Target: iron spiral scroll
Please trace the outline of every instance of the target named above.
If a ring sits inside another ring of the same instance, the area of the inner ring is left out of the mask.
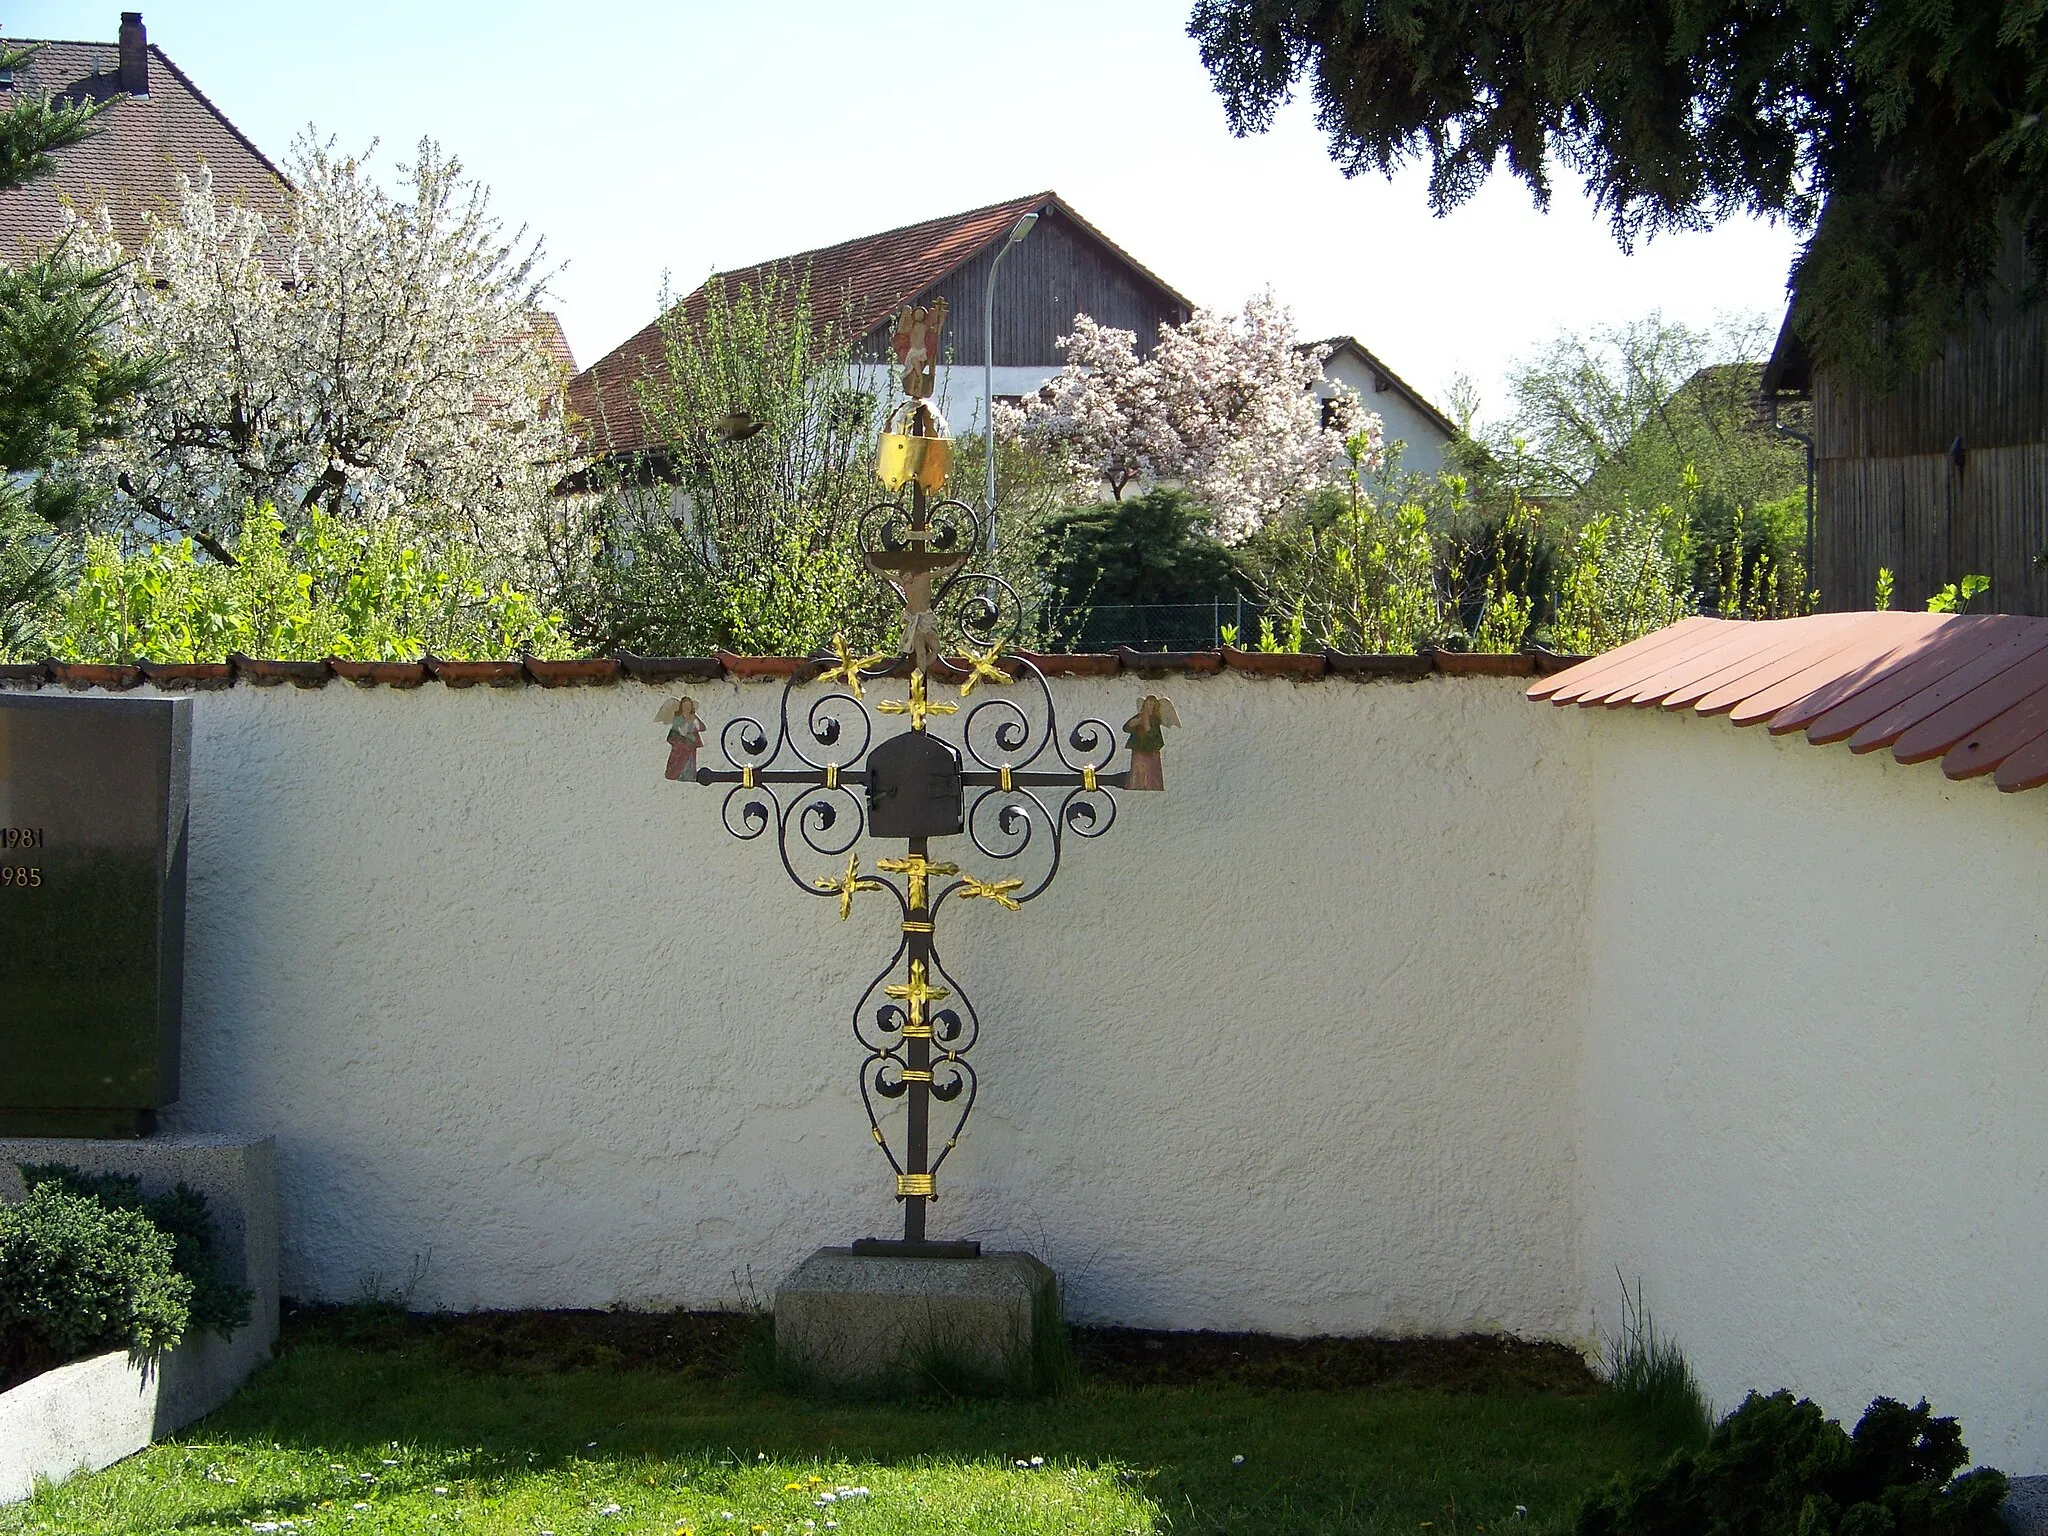
[[[959,1141],[981,1090],[970,1056],[982,1033],[982,1019],[936,948],[936,917],[950,903],[982,900],[1012,912],[1045,894],[1059,872],[1068,838],[1093,839],[1110,830],[1130,770],[1109,771],[1119,740],[1107,721],[1089,716],[1063,728],[1047,676],[1033,659],[1012,649],[1023,608],[1009,584],[966,566],[989,546],[985,518],[961,501],[929,501],[914,483],[905,498],[868,508],[858,526],[867,568],[904,602],[902,652],[858,654],[839,636],[786,677],[774,711],[729,718],[715,735],[721,765],[698,768],[696,783],[725,786],[720,814],[729,833],[745,841],[773,834],[782,868],[799,891],[836,904],[843,919],[867,893],[892,899],[900,926],[895,949],[856,1002],[851,1029],[862,1056],[857,1083],[874,1138],[892,1168],[904,1218],[902,1243],[857,1242],[856,1249],[913,1253],[969,1251],[973,1244],[934,1244],[925,1239],[927,1207],[937,1198],[936,1175]],[[901,838],[904,854],[862,863],[862,840]],[[904,717],[909,729],[884,734],[883,716]],[[951,858],[933,847],[955,837],[966,844]]]

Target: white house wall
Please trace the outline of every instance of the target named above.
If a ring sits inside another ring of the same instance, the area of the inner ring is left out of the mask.
[[[1387,442],[1402,441],[1401,467],[1409,472],[1432,476],[1442,469],[1449,441],[1441,427],[1395,388],[1377,389],[1375,372],[1349,350],[1341,350],[1325,360],[1325,378],[1347,387],[1358,395],[1364,408],[1381,416]],[[1317,391],[1324,396],[1334,392],[1325,388]]]
[[[1618,1325],[1619,1277],[1637,1282],[1658,1325],[1679,1340],[1723,1411],[1751,1390],[1791,1385],[1851,1422],[1880,1393],[1958,1413],[1974,1456],[2018,1474],[2048,1471],[2048,1073],[2043,1059],[2048,1010],[2048,794],[1998,795],[1987,780],[1950,786],[1933,765],[1911,767],[1711,722],[1626,710],[1595,712],[1592,1006],[1582,1089],[1586,1283],[1606,1329]]]

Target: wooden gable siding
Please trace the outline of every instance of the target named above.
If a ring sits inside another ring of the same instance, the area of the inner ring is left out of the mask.
[[[1813,384],[1815,453],[1816,575],[1826,608],[1851,609],[1870,606],[1879,567],[1893,570],[1897,606],[1921,607],[1930,593],[1970,572],[1990,576],[1989,608],[2014,613],[2048,614],[2048,573],[2035,560],[2048,554],[2048,312],[2006,305],[1967,324],[1936,359],[1898,391],[1880,395],[1816,368]],[[1958,438],[1964,451],[1960,468],[1950,457]]]
[[[1188,317],[1188,308],[1116,252],[1054,208],[1047,209],[1028,237],[1004,257],[996,294],[994,364],[1058,368],[1063,362],[1057,341],[1071,332],[1076,314],[1086,313],[1102,324],[1135,331],[1141,354],[1152,349],[1160,323],[1178,324]],[[983,359],[983,320],[987,279],[999,245],[984,251],[915,297],[922,304],[943,296],[949,307],[944,342],[946,356],[956,366],[981,366]],[[858,355],[865,361],[883,361],[887,353],[888,323],[866,337]]]

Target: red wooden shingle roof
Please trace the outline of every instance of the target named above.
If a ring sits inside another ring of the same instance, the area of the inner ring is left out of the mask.
[[[149,215],[174,219],[178,210],[178,176],[195,177],[202,163],[211,169],[216,193],[224,202],[245,204],[270,217],[283,212],[290,191],[282,174],[160,49],[149,44],[149,96],[118,101],[98,118],[102,133],[56,154],[57,173],[0,196],[0,261],[18,261],[50,247],[62,233],[66,202],[83,215],[104,205],[121,244],[133,251],[144,242]],[[12,85],[0,85],[0,111],[27,92],[90,100],[118,94],[119,44],[48,40],[15,70]],[[9,46],[27,46],[31,40],[9,39]]]
[[[1054,207],[1170,295],[1181,297],[1094,229],[1049,190],[712,276],[677,305],[685,321],[701,321],[715,283],[729,293],[744,286],[759,289],[765,278],[775,277],[793,309],[796,289],[807,277],[811,312],[855,340],[867,336],[906,303],[935,285],[1002,238],[1024,213]],[[662,321],[658,318],[570,381],[570,408],[592,426],[593,448],[606,453],[633,452],[649,445],[635,384],[660,373],[663,361]]]
[[[1764,723],[1773,735],[1802,730],[1814,744],[1844,742],[1858,754],[1888,748],[1900,763],[1939,761],[1951,780],[1993,774],[2000,790],[2015,791],[2048,784],[2048,619],[2019,616],[1860,612],[1755,622],[1693,617],[1537,682],[1527,694],[1560,705],[1686,709],[1702,715],[1726,714],[1738,726]]]

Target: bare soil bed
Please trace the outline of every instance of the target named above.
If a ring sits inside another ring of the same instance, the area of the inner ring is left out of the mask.
[[[1537,1391],[1571,1396],[1597,1392],[1600,1384],[1578,1352],[1564,1345],[1483,1334],[1417,1338],[1337,1337],[1287,1338],[1261,1334],[1075,1327],[1070,1333],[1082,1377],[1106,1383],[1133,1386],[1187,1386],[1221,1382],[1254,1389],[1350,1391],[1387,1385],[1461,1394]],[[427,1343],[450,1365],[473,1372],[534,1375],[581,1369],[652,1369],[708,1380],[737,1377],[765,1342],[769,1322],[760,1314],[736,1312],[523,1311],[413,1314],[391,1306],[317,1306],[286,1304],[282,1348],[317,1340],[379,1351]]]

